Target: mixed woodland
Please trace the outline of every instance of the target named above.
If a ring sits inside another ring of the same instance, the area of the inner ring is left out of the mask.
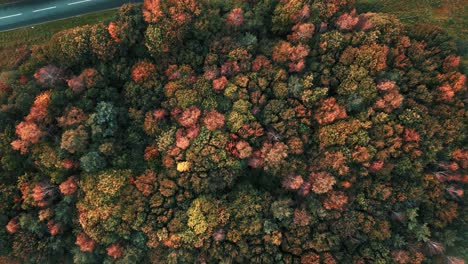
[[[0,88],[0,263],[282,263],[286,264],[383,263],[411,264],[426,263],[462,264],[468,257],[468,237],[466,195],[468,173],[466,76],[460,72],[460,61],[454,41],[442,28],[429,24],[406,25],[388,13],[357,13],[352,0],[147,0],[143,4],[122,6],[116,16],[109,22],[77,27],[57,33],[47,42],[34,46],[31,55],[16,69],[3,74]]]

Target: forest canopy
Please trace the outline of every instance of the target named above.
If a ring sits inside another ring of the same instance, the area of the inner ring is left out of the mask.
[[[352,0],[146,0],[142,5],[124,5],[110,22],[64,30],[53,36],[49,42],[35,46],[29,59],[14,71],[2,73],[0,86],[0,260],[9,263],[286,263],[316,264],[351,263],[438,263],[459,264],[468,258],[467,212],[465,192],[468,180],[466,76],[460,72],[460,60],[453,40],[440,28],[426,23],[409,27],[390,15],[378,13],[357,13]]]

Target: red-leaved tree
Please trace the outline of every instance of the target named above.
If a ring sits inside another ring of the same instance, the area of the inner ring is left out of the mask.
[[[122,41],[121,40],[119,37],[119,28],[116,22],[112,22],[108,25],[107,29],[109,33],[109,34],[114,41],[118,43]]]
[[[94,249],[95,245],[95,241],[87,235],[84,233],[82,232],[77,235],[75,244],[79,247],[82,252],[92,252]]]
[[[15,140],[11,143],[13,149],[16,150],[20,150],[22,154],[26,153],[28,148],[31,144],[35,144],[39,142],[39,140],[43,134],[43,133],[40,129],[35,123],[31,122],[24,121],[19,123],[16,127],[16,133],[19,137],[19,139]]]
[[[243,12],[241,8],[235,8],[229,12],[226,18],[226,24],[230,26],[237,27],[243,24],[244,20]]]
[[[17,218],[13,218],[12,220],[11,218],[6,227],[6,229],[10,234],[13,234],[17,232],[19,228],[18,218],[17,220]]]
[[[224,76],[221,77],[212,81],[213,85],[213,89],[215,92],[219,92],[223,91],[226,86],[228,83],[228,81],[226,77]]]
[[[53,87],[58,84],[64,81],[64,73],[62,69],[53,65],[48,65],[39,69],[35,72],[34,77],[39,83],[46,87]]]
[[[155,65],[150,62],[146,61],[140,61],[135,64],[132,69],[132,79],[136,82],[141,82],[146,80],[151,77],[155,73],[155,69],[156,69]]]
[[[67,195],[71,195],[75,193],[77,191],[78,187],[75,177],[71,176],[65,181],[63,182],[59,185],[59,188],[62,194]]]
[[[315,27],[312,23],[301,23],[293,26],[293,29],[292,27],[293,32],[289,35],[287,37],[288,40],[294,43],[298,43],[302,42],[302,43],[306,42],[311,39],[314,33]]]
[[[116,259],[120,258],[123,254],[124,252],[124,248],[118,244],[116,243],[115,243],[108,247],[107,248],[107,254],[113,258]]]
[[[225,118],[223,114],[220,113],[215,110],[212,110],[205,113],[205,117],[203,118],[203,122],[208,130],[213,131],[214,131],[223,127],[225,122]]]
[[[182,126],[187,127],[191,127],[195,125],[197,123],[201,113],[200,109],[199,109],[195,106],[190,106],[182,112],[180,114],[176,114],[175,118],[177,119]]]
[[[330,98],[324,99],[319,102],[319,107],[316,112],[314,116],[316,120],[317,120],[319,124],[325,124],[330,123],[336,120],[342,119],[347,117],[346,110],[337,103],[335,98],[331,97]]]
[[[30,110],[30,113],[25,117],[25,121],[30,122],[41,122],[46,118],[47,114],[47,109],[49,105],[50,101],[50,97],[51,95],[50,91],[46,91],[37,96]]]

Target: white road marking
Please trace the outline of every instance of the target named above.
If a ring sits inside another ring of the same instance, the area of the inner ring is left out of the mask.
[[[49,7],[45,8],[32,11],[33,13],[38,12],[39,12],[52,9],[56,8],[56,6],[51,6],[53,7]]]
[[[69,3],[66,5],[73,5],[82,3],[87,2],[93,1],[91,0],[83,0],[81,1]]]
[[[14,17],[22,15],[22,13],[18,13],[18,14],[11,15],[2,17],[0,17],[0,19],[4,19],[12,17]]]

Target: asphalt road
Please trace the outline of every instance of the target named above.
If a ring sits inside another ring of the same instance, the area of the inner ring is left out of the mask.
[[[0,31],[3,31],[32,25],[79,15],[118,7],[126,3],[132,3],[143,2],[143,0],[29,0],[27,1],[19,1],[15,3],[0,5]]]

